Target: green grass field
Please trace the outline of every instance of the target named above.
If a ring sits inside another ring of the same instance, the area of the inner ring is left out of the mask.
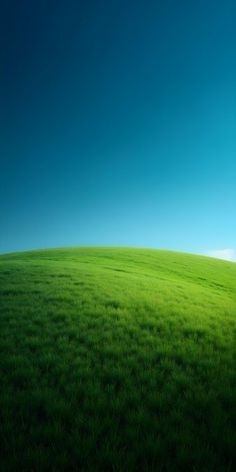
[[[73,248],[26,252],[0,256],[0,373],[1,377],[0,412],[1,471],[191,471],[234,471],[236,466],[236,264],[203,257],[157,250],[106,248]]]

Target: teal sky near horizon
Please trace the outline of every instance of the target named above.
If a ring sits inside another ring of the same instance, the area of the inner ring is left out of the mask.
[[[26,249],[78,245],[108,245],[154,247],[207,254],[216,251],[231,251],[231,259],[236,258],[236,6],[235,0],[149,1],[110,0],[70,1],[61,0],[21,1],[2,0],[1,5],[1,47],[0,106],[1,110],[0,201],[1,226],[0,235],[0,253]]]

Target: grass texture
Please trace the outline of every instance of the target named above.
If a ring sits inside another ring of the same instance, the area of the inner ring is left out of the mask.
[[[72,248],[25,252],[0,256],[0,414],[1,472],[16,471],[172,471],[219,472],[236,470],[236,264],[209,258],[166,251],[120,248]]]

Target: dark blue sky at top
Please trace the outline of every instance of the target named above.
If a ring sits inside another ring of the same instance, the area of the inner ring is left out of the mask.
[[[5,0],[0,2],[1,73],[0,78],[1,135],[0,174],[0,251],[72,245],[127,245],[157,247],[197,252],[236,247],[236,4],[234,0],[151,1],[135,0],[64,1],[60,0],[18,1]]]

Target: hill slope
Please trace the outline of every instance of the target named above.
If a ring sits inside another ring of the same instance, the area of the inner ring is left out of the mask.
[[[236,461],[236,264],[202,257],[156,250],[101,248],[71,248],[20,253],[0,256],[0,369],[1,381],[0,404],[0,438],[3,450],[1,470],[36,470],[167,471],[229,471],[235,469]]]

